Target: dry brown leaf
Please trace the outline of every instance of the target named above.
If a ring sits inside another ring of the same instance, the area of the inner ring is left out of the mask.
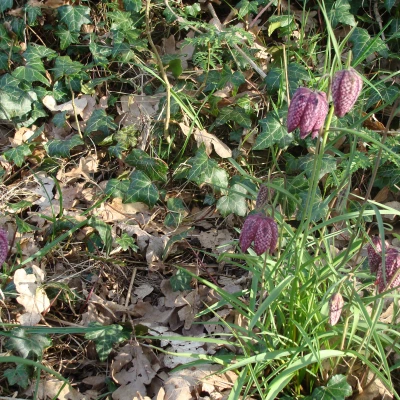
[[[147,296],[153,292],[154,288],[152,285],[146,284],[142,284],[133,291],[134,295],[138,297],[138,298],[142,300],[143,299]]]
[[[39,382],[37,394],[38,399],[43,400],[49,399],[70,400],[85,400],[83,396],[77,390],[73,388],[69,385],[65,385],[64,382],[60,381],[56,379],[50,379]],[[27,395],[34,395],[36,387],[36,382],[33,382],[29,389],[27,391]]]
[[[392,201],[390,202],[384,203],[385,206],[388,207],[392,208],[398,212],[400,212],[400,202],[396,201]],[[394,214],[389,214],[383,215],[383,219],[389,221],[393,221],[398,218],[399,214],[397,213],[398,214],[392,213]]]
[[[32,266],[33,273],[29,274],[28,275],[24,269],[18,269],[14,275],[14,284],[19,295],[16,299],[18,303],[22,305],[25,309],[25,313],[19,316],[18,320],[22,326],[35,326],[42,318],[41,313],[50,307],[50,302],[44,290],[39,287],[44,278],[44,274],[37,266]]]
[[[200,130],[196,128],[193,128],[192,132],[197,143],[198,147],[203,143],[204,143],[208,156],[212,151],[213,146],[215,151],[221,158],[227,158],[232,157],[232,152],[229,147],[214,135],[209,133],[205,130]],[[188,137],[192,129],[183,123],[178,123],[183,133]]]
[[[75,99],[73,104],[72,100],[64,103],[58,106],[54,96],[46,95],[42,100],[42,101],[46,108],[53,112],[61,112],[66,111],[68,115],[74,115],[75,113],[82,116],[84,110],[88,102],[87,98],[83,98],[85,97]],[[73,108],[75,104],[75,109]]]
[[[207,248],[219,254],[234,250],[232,245],[222,246],[233,241],[233,237],[229,230],[225,229],[220,229],[218,230],[214,228],[208,231],[204,231],[199,234],[198,238],[203,248]]]

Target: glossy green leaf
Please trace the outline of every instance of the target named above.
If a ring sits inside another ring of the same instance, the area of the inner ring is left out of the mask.
[[[239,19],[242,19],[250,13],[257,14],[258,8],[258,2],[253,0],[249,1],[250,0],[241,0],[240,2],[236,4],[235,9],[236,7],[238,11],[238,15]]]
[[[133,149],[130,153],[125,159],[125,163],[138,169],[146,173],[149,178],[154,181],[161,181],[166,182],[167,179],[168,165],[161,159],[149,156],[147,153],[140,149]]]
[[[286,128],[275,114],[272,112],[267,115],[267,117],[259,121],[261,131],[257,138],[253,147],[253,150],[262,150],[270,147],[277,143],[280,148],[286,148],[294,139],[292,133],[288,133]]]
[[[68,5],[57,8],[61,24],[62,22],[67,26],[70,31],[80,31],[82,24],[89,24],[92,22],[90,18],[90,8],[85,6],[75,5],[72,6]]]
[[[79,135],[75,135],[70,138],[66,140],[60,140],[58,139],[50,141],[45,144],[45,148],[47,152],[50,157],[55,157],[70,158],[70,150],[77,146],[85,144]]]
[[[79,37],[79,32],[70,31],[62,26],[58,26],[56,32],[55,30],[55,35],[59,38],[60,42],[60,48],[61,50],[65,50],[67,48],[72,44],[77,44],[80,42]]]
[[[346,24],[352,26],[356,26],[356,22],[354,16],[350,12],[350,8],[351,8],[350,4],[348,0],[330,0],[325,2],[326,7],[329,18],[331,22],[332,28],[334,28],[340,23]]]
[[[236,184],[229,189],[228,195],[223,196],[218,200],[216,205],[217,209],[223,217],[225,217],[232,213],[241,216],[245,216],[248,210],[247,205],[246,197],[247,191],[242,185]]]
[[[152,181],[144,172],[140,171],[134,171],[130,177],[130,184],[123,203],[141,202],[145,203],[151,208],[155,205],[159,198],[159,193],[156,187],[152,182]]]
[[[269,24],[268,31],[268,36],[271,36],[272,34],[276,29],[286,27],[293,23],[293,16],[291,15],[272,15],[268,20]]]
[[[172,248],[173,244],[174,244],[187,238],[189,235],[194,229],[194,227],[192,227],[187,230],[172,236],[167,243],[165,247],[163,253],[162,258],[164,261],[167,257],[170,249]]]
[[[0,3],[0,12],[4,12],[4,11],[13,7],[13,0],[1,0]]]
[[[122,341],[129,339],[130,335],[123,330],[122,326],[115,324],[101,327],[101,324],[97,323],[91,323],[88,327],[94,327],[99,328],[85,334],[85,339],[93,340],[95,344],[97,353],[99,357],[100,361],[105,361],[112,349],[113,345]]]
[[[70,57],[68,56],[59,56],[56,60],[55,65],[53,69],[54,75],[54,79],[58,79],[64,76],[68,76],[67,77],[75,75],[79,73],[83,70],[84,67],[80,62],[76,61],[72,61]]]
[[[240,126],[250,129],[252,124],[250,115],[245,112],[244,110],[239,107],[224,107],[220,112],[215,122],[215,126],[219,126],[227,123],[228,122],[232,121],[236,123]]]
[[[96,109],[92,114],[87,122],[85,130],[85,136],[92,132],[96,131],[100,131],[107,135],[111,134],[111,130],[114,130],[118,128],[118,125],[114,123],[114,120],[112,116],[107,115],[105,110],[101,109]]]
[[[17,226],[17,230],[19,233],[23,233],[32,232],[38,230],[38,228],[28,223],[16,215],[14,218]]]
[[[98,233],[103,243],[106,254],[108,256],[112,248],[112,244],[113,240],[111,230],[111,226],[107,224],[103,221],[97,218],[93,217],[91,217],[88,222],[88,225],[97,230]]]
[[[115,240],[118,245],[125,251],[129,250],[127,249],[131,249],[135,252],[140,249],[139,248],[135,243],[135,240],[130,236],[126,233],[124,233],[120,236],[122,237],[117,237]]]
[[[323,386],[315,388],[310,399],[315,400],[345,400],[346,397],[351,396],[353,392],[351,386],[348,384],[346,376],[342,375],[334,375],[329,381],[326,386]]]
[[[388,57],[388,49],[386,45],[378,35],[372,38],[370,36],[367,30],[362,28],[356,27],[350,36],[349,40],[353,45],[352,49],[353,55],[355,60],[359,62],[363,60],[370,55],[375,52],[379,53],[382,57]]]
[[[182,221],[183,218],[186,211],[186,208],[182,200],[178,198],[170,198],[167,200],[167,204],[168,212],[165,218],[164,223],[165,226],[175,228],[179,226]]]
[[[204,145],[203,145],[198,148],[195,156],[188,160],[188,164],[191,165],[187,178],[192,181],[202,183],[201,181],[204,176],[208,177],[212,175],[213,169],[219,167],[215,160],[211,159],[206,153]]]
[[[26,13],[27,21],[28,25],[34,25],[37,21],[37,17],[41,16],[42,14],[41,7],[39,6],[34,6],[27,4],[24,8]]]
[[[121,179],[123,180],[115,179],[110,179],[107,183],[105,191],[106,194],[111,196],[115,198],[116,197],[125,200],[125,199],[127,195],[130,184],[130,181],[127,179]]]
[[[3,154],[7,161],[14,162],[15,166],[21,167],[25,160],[25,157],[31,155],[32,153],[28,144],[22,144],[14,148],[12,148],[8,150]]]
[[[174,276],[171,277],[170,280],[171,287],[173,291],[183,291],[192,289],[191,284],[192,276],[182,269],[179,269]]]
[[[314,196],[314,202],[312,206],[312,209],[310,222],[316,222],[321,220],[325,218],[327,213],[329,209],[329,198],[323,199],[319,188],[317,188],[317,191]],[[302,204],[298,211],[296,218],[300,222],[304,216],[304,213],[307,207],[308,191],[306,192],[300,192],[299,194]]]
[[[124,6],[125,6],[125,10],[138,13],[139,11],[140,13],[142,6],[143,8],[142,2],[141,0],[123,0]]]
[[[322,177],[326,174],[335,170],[337,166],[337,161],[335,157],[329,154],[324,154],[321,168],[318,172],[317,176],[319,181]],[[298,159],[299,163],[298,165],[300,170],[305,172],[310,179],[312,176],[315,163],[315,154],[309,154]]]
[[[6,348],[20,355],[24,358],[31,358],[35,355],[38,359],[43,355],[43,351],[47,348],[51,346],[52,343],[50,339],[42,335],[29,333],[23,328],[16,328],[12,330],[12,336],[8,337],[6,343]]]
[[[389,105],[393,104],[394,101],[398,98],[399,94],[399,87],[391,85],[387,85],[383,82],[374,82],[374,88],[369,88],[368,92],[367,103],[365,107],[368,109],[374,106],[381,101]]]

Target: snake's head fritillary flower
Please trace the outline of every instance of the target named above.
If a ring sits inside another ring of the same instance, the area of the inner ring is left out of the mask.
[[[352,109],[360,94],[362,89],[362,79],[358,73],[352,68],[344,70],[336,72],[332,82],[332,96],[333,102],[335,109],[335,115],[338,117],[342,117]]]
[[[367,247],[368,258],[368,262],[370,269],[371,273],[373,273],[377,272],[382,260],[382,242],[379,236],[374,236],[373,238],[372,236],[372,241],[373,245],[369,244]],[[385,242],[385,249],[387,248],[388,244],[389,243]]]
[[[268,199],[269,191],[269,190],[266,186],[262,185],[261,185],[259,189],[259,190],[256,201],[256,209],[262,208],[266,203]]]
[[[386,285],[383,277],[383,264],[381,263],[378,270],[376,284],[377,284],[379,293],[383,292],[383,291],[398,287],[400,284],[400,274],[396,274],[400,267],[400,254],[398,250],[394,248],[390,248],[386,251],[385,264],[385,271]]]
[[[254,250],[258,256],[268,251],[271,253],[275,251],[278,241],[278,237],[279,237],[277,224],[271,217],[267,217],[261,213],[255,213],[257,214],[252,214],[247,217],[243,226],[239,239],[239,241],[242,252],[245,252],[250,246],[253,241],[254,243]]]
[[[289,133],[298,128],[300,129],[300,136],[303,140],[307,135],[311,133],[313,138],[315,138],[320,130],[323,126],[328,112],[328,105],[326,95],[324,92],[317,91],[315,92],[307,88],[302,87],[297,89],[293,97],[289,107],[287,121],[287,128]]]
[[[0,268],[5,261],[7,257],[8,253],[8,236],[6,231],[2,229],[0,229]]]
[[[339,293],[334,293],[331,298],[330,300],[329,307],[329,324],[332,326],[336,325],[340,318],[344,304],[343,296]]]

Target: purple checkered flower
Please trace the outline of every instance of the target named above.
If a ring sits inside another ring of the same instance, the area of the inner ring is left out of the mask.
[[[323,125],[328,112],[328,105],[326,95],[324,92],[317,91],[315,92],[307,88],[301,87],[296,90],[289,107],[287,121],[287,128],[289,133],[298,128],[300,129],[300,136],[303,140],[309,133],[312,133],[312,138],[316,138]]]
[[[359,96],[362,89],[362,79],[358,73],[352,68],[344,70],[338,71],[335,75],[333,79],[332,86],[332,96],[333,102],[335,109],[335,115],[338,117],[342,117],[352,109]]]
[[[391,248],[386,251],[385,265],[385,269],[386,285],[383,278],[383,266],[381,262],[378,270],[376,284],[378,288],[379,293],[384,292],[383,291],[398,287],[400,284],[400,274],[396,274],[400,267],[400,254],[398,250],[394,248]]]
[[[278,241],[278,237],[279,237],[277,224],[271,217],[267,217],[261,213],[256,213],[248,216],[245,221],[239,238],[239,241],[242,252],[246,252],[253,241],[254,243],[254,249],[257,255],[260,255],[267,251],[271,253],[275,251]]]
[[[257,196],[255,208],[258,209],[262,208],[266,203],[268,199],[269,191],[269,190],[266,186],[262,185],[261,185]]]
[[[370,243],[367,247],[368,259],[368,261],[371,273],[373,273],[377,272],[380,265],[382,261],[382,244],[381,240],[379,236],[375,236],[371,238],[374,246],[373,247]],[[385,244],[385,250],[388,246],[388,244],[386,241]]]
[[[344,301],[342,295],[339,293],[334,293],[331,298],[330,300],[329,307],[329,324],[332,326],[336,325],[340,318],[342,310],[344,305]]]
[[[7,233],[4,229],[0,229],[0,268],[7,258],[8,252],[8,237]]]

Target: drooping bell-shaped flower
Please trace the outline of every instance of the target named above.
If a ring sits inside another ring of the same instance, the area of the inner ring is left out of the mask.
[[[400,254],[398,250],[394,248],[390,248],[386,251],[385,264],[385,273],[386,283],[384,282],[383,273],[383,264],[381,263],[378,270],[376,284],[378,288],[379,293],[394,288],[398,287],[400,284],[400,270],[398,274],[397,272],[400,268]]]
[[[7,233],[5,230],[1,229],[0,230],[0,268],[5,261],[7,257],[8,253],[8,242]]]
[[[268,199],[269,191],[269,190],[266,186],[262,185],[261,185],[257,196],[255,208],[258,209],[262,208],[266,203]]]
[[[328,112],[328,105],[326,95],[324,92],[317,91],[315,92],[307,88],[302,87],[297,89],[291,101],[288,112],[287,121],[287,128],[289,133],[298,128],[300,129],[300,136],[303,140],[307,135],[311,133],[313,138],[315,138],[320,130],[323,126]]]
[[[239,238],[239,241],[242,252],[246,252],[253,241],[254,243],[254,250],[258,256],[267,251],[271,253],[275,251],[278,241],[278,237],[279,237],[277,224],[271,217],[267,217],[261,213],[256,213],[248,216],[245,221]]]
[[[335,107],[334,112],[337,117],[342,117],[352,109],[360,94],[362,89],[362,79],[358,73],[352,68],[336,72],[333,79],[332,84],[332,96],[334,107]]]
[[[370,243],[367,247],[368,258],[368,262],[370,269],[371,273],[373,273],[377,272],[382,260],[382,242],[379,236],[375,236],[371,238],[374,245],[373,247]],[[385,244],[385,250],[388,246],[388,244],[386,241]]]
[[[342,295],[339,293],[334,293],[331,298],[329,304],[329,324],[332,326],[336,325],[339,320],[344,305],[344,301]]]

